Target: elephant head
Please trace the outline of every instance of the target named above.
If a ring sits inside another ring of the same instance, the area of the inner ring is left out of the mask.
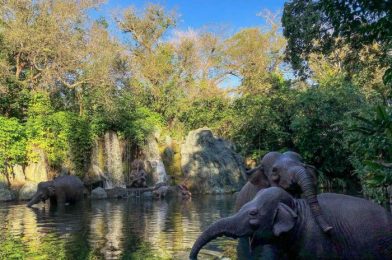
[[[268,176],[271,186],[278,186],[294,194],[299,187],[301,193],[308,203],[317,222],[324,232],[329,232],[332,228],[323,218],[316,194],[317,178],[314,171],[314,167],[303,163],[301,157],[297,154],[293,152],[286,152],[275,161],[270,170],[272,170],[265,174]]]
[[[281,157],[282,154],[278,152],[273,151],[268,153],[264,155],[259,165],[259,166],[256,167],[246,172],[247,177],[249,182],[261,189],[264,188],[270,187],[270,182],[268,178],[267,174],[270,170],[274,164],[277,159]]]
[[[45,182],[41,182],[38,184],[37,191],[32,198],[28,203],[27,206],[30,207],[35,204],[39,203],[40,201],[44,202],[49,198],[55,194],[55,190],[54,183],[53,181],[47,181]]]
[[[223,236],[234,238],[247,237],[251,237],[266,244],[270,243],[274,237],[278,236],[293,229],[295,225],[297,217],[295,207],[295,203],[292,196],[281,188],[273,187],[259,191],[253,200],[244,205],[235,215],[221,219],[209,226],[199,237],[194,244],[190,253],[190,259],[197,259],[197,256],[202,247],[210,241],[218,237]],[[255,246],[251,244],[251,247]]]

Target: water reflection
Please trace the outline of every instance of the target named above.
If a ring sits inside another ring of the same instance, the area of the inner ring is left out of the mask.
[[[11,254],[18,255],[22,258],[67,259],[187,259],[188,253],[193,243],[202,230],[217,219],[230,215],[233,211],[234,198],[230,195],[225,196],[206,196],[192,199],[192,201],[183,201],[174,199],[160,201],[133,199],[135,200],[96,201],[86,202],[82,205],[68,206],[63,209],[51,209],[46,205],[31,209],[22,204],[0,204],[0,254],[0,258],[10,258]],[[216,252],[227,251],[227,248],[233,248],[236,242],[228,239],[218,239],[209,244],[206,248]],[[213,259],[213,257],[205,255],[200,259]]]

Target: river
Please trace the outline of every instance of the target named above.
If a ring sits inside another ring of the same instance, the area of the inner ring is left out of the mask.
[[[202,230],[217,219],[233,214],[235,199],[233,195],[211,195],[194,198],[190,201],[182,201],[175,198],[160,201],[149,199],[134,198],[127,200],[116,200],[86,201],[80,205],[73,205],[67,206],[63,209],[50,208],[48,204],[39,204],[31,208],[26,207],[24,203],[0,203],[0,259],[187,259],[191,246]],[[236,241],[228,238],[220,238],[209,243],[201,253],[199,259],[215,259],[223,253],[230,256],[234,254]]]

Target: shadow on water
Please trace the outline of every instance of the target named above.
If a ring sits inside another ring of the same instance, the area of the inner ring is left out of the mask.
[[[189,251],[193,243],[203,229],[216,220],[229,215],[233,213],[234,198],[230,195],[217,195],[196,197],[191,201],[184,202],[176,199],[170,199],[159,201],[136,199],[122,200],[86,201],[82,204],[67,206],[63,208],[53,208],[48,205],[39,204],[30,209],[20,203],[0,203],[0,259],[29,259],[33,258],[46,259],[187,259]],[[206,249],[216,252],[222,252],[235,247],[235,241],[221,238],[209,244]],[[214,257],[205,255],[200,259],[214,259]]]

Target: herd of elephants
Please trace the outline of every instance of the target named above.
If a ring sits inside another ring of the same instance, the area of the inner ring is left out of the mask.
[[[204,230],[195,242],[189,255],[189,259],[197,259],[199,251],[209,242],[217,237],[224,236],[239,239],[237,250],[244,259],[392,259],[392,214],[376,203],[365,199],[342,194],[330,193],[316,194],[317,180],[314,167],[303,162],[302,157],[297,153],[289,151],[284,153],[274,152],[267,153],[261,160],[260,164],[247,172],[248,181],[238,193],[235,206],[236,214],[217,221]],[[76,202],[83,198],[84,185],[80,179],[74,176],[62,176],[51,181],[39,183],[37,191],[27,205],[29,206],[50,199],[50,203],[61,204]]]

